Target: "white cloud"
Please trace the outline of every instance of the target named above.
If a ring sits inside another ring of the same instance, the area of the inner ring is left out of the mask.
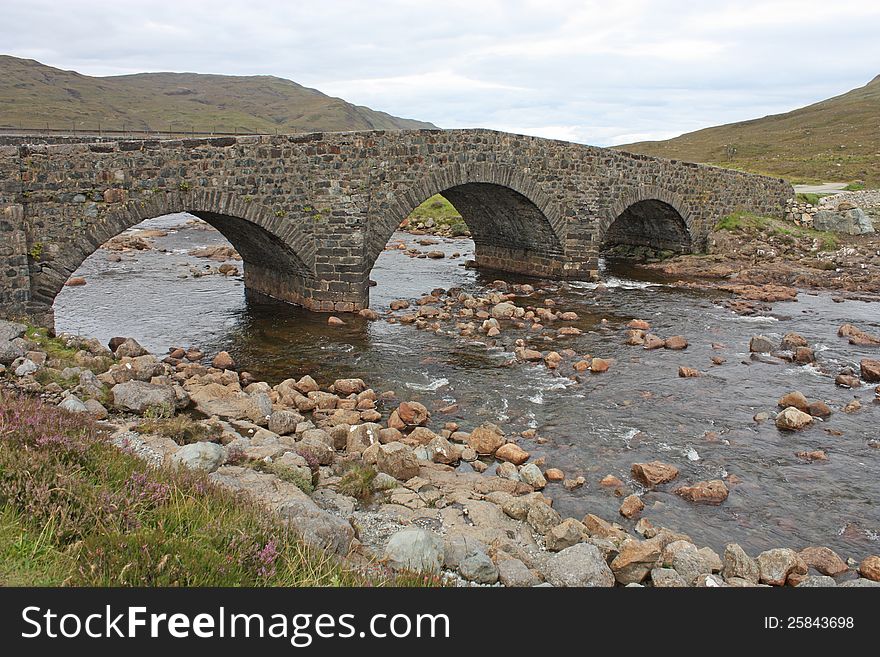
[[[4,23],[17,26],[3,35],[6,52],[92,75],[164,70],[284,76],[361,105],[450,127],[485,127],[602,145],[666,137],[702,127],[786,111],[862,85],[880,72],[880,4],[855,0],[717,0],[710,3],[649,0],[448,0],[442,3],[407,0],[322,0],[225,2],[162,0],[146,3],[93,0],[68,1],[61,12],[55,0],[30,0],[26,3],[3,3]]]

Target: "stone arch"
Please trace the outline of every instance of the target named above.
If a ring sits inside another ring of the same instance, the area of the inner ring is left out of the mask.
[[[365,244],[366,271],[371,270],[377,258],[402,220],[423,202],[435,194],[443,194],[460,212],[474,239],[478,266],[535,275],[551,275],[561,269],[568,223],[559,206],[525,170],[495,165],[475,166],[456,165],[428,170],[406,188],[384,188],[373,194],[368,212],[368,237]]]
[[[139,200],[120,203],[80,233],[75,233],[52,260],[40,262],[32,273],[31,302],[50,308],[64,284],[82,262],[110,239],[145,220],[173,213],[188,212],[204,220],[218,230],[236,249],[242,257],[246,287],[282,300],[301,303],[308,281],[314,278],[314,249],[312,236],[295,222],[278,215],[260,203],[223,192],[158,192],[148,201]]]
[[[695,218],[688,202],[678,194],[659,186],[641,186],[622,193],[610,206],[607,213],[599,220],[597,227],[597,245],[600,250],[609,241],[683,252],[688,252],[700,247],[699,236],[695,229]]]

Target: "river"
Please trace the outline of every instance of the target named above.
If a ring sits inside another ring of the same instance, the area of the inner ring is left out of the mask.
[[[399,397],[419,400],[434,410],[456,404],[457,410],[435,414],[431,427],[455,420],[467,431],[483,421],[497,422],[508,434],[534,428],[540,440],[521,439],[520,445],[570,477],[584,475],[588,484],[571,492],[554,483],[545,490],[563,516],[591,513],[629,525],[617,512],[621,499],[597,482],[610,473],[644,496],[645,516],[656,526],[668,526],[718,550],[735,540],[753,554],[771,547],[825,545],[856,559],[877,552],[880,535],[880,452],[875,446],[880,409],[871,387],[851,391],[834,386],[833,374],[865,357],[876,357],[877,349],[853,346],[835,334],[840,324],[850,322],[871,333],[880,332],[877,306],[859,301],[833,302],[829,294],[800,294],[797,302],[777,303],[766,316],[740,317],[716,302],[718,296],[675,286],[625,265],[607,266],[604,291],[584,282],[543,282],[534,296],[520,305],[540,305],[545,297],[554,299],[561,310],[577,312],[582,334],[545,345],[530,337],[540,350],[565,348],[614,360],[608,373],[582,376],[579,384],[542,366],[510,363],[513,339],[527,334],[506,329],[495,346],[399,324],[346,317],[346,327],[327,327],[326,317],[270,300],[247,298],[240,277],[192,276],[190,267],[203,268],[209,261],[186,255],[189,248],[226,242],[217,232],[186,224],[188,215],[168,215],[138,226],[168,230],[168,235],[154,239],[156,249],[123,254],[121,262],[111,262],[103,249],[85,261],[76,275],[87,279],[85,286],[65,288],[56,301],[56,329],[98,337],[131,336],[159,355],[173,345],[200,347],[209,353],[227,349],[241,368],[271,383],[309,373],[325,385],[340,377],[361,377],[377,390],[395,390]],[[496,277],[462,267],[465,257],[473,257],[472,241],[445,239],[430,247],[459,258],[414,259],[397,250],[383,252],[372,273],[371,307],[383,314],[392,298],[417,298],[437,287],[482,291]],[[631,463],[658,459],[678,466],[681,483],[727,477],[731,496],[720,506],[693,505],[668,492],[644,491],[630,479]],[[777,410],[775,400],[794,389],[827,402],[835,411],[828,420],[795,434],[779,432],[771,421],[754,422],[756,412]],[[818,353],[819,368],[750,357],[747,342],[756,333],[778,339],[789,330],[803,334]],[[645,350],[623,344],[623,325],[633,317],[648,320],[660,336],[682,334],[691,342],[687,351]],[[796,452],[825,449],[829,460],[809,463],[795,456]],[[678,378],[680,364],[702,370],[700,378]],[[858,396],[863,408],[850,414],[841,409]],[[414,245],[418,237],[400,233],[394,237]],[[711,365],[712,355],[728,359],[722,366]]]

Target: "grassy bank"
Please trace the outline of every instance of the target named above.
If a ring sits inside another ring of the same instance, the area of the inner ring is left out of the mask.
[[[453,237],[469,235],[468,227],[455,207],[443,196],[436,194],[425,201],[414,210],[404,222],[406,228],[419,228],[420,224],[426,225],[433,232],[446,232]],[[427,225],[432,221],[433,225]]]
[[[370,576],[355,571],[325,553],[309,548],[280,520],[254,504],[211,484],[204,474],[170,469],[150,469],[142,460],[109,444],[91,421],[25,397],[0,392],[0,585],[149,586],[322,586],[411,585],[427,583],[422,576],[391,577],[383,569]]]
[[[839,242],[837,237],[833,232],[815,230],[799,226],[787,221],[755,215],[750,213],[739,212],[726,216],[715,225],[714,230],[738,233],[759,233],[768,237],[786,237],[794,239],[806,238],[818,241],[819,248],[823,251],[830,251],[838,248]]]

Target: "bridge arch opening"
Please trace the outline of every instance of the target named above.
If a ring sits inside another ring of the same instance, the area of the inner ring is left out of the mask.
[[[641,260],[662,258],[673,255],[693,252],[693,242],[687,221],[680,211],[670,203],[657,199],[645,199],[631,203],[615,216],[603,234],[600,251],[605,256],[620,257]]]
[[[537,277],[550,277],[561,274],[564,248],[560,232],[561,219],[556,216],[549,201],[532,185],[512,180],[509,184],[485,180],[465,180],[456,184],[449,184],[447,175],[440,180],[432,180],[416,189],[389,195],[391,199],[379,205],[381,214],[372,223],[368,238],[366,269],[372,272],[380,255],[398,231],[423,227],[431,217],[435,226],[444,220],[449,229],[446,233],[449,237],[471,238],[472,244],[462,244],[460,249],[448,247],[445,257],[458,250],[474,260],[469,265],[479,269]],[[433,208],[440,217],[440,221],[431,215]],[[425,245],[426,251],[433,247]]]
[[[107,331],[122,331],[137,338],[140,323],[151,325],[144,333],[172,336],[184,333],[187,326],[210,324],[220,331],[235,313],[242,311],[250,294],[297,302],[307,294],[310,272],[304,260],[281,237],[258,224],[235,215],[204,210],[164,213],[139,222],[137,217],[122,218],[100,233],[85,234],[62,249],[47,249],[33,264],[32,298],[36,304],[48,309],[44,318],[59,331],[77,332],[104,337]],[[156,325],[169,320],[178,327],[176,331]]]

